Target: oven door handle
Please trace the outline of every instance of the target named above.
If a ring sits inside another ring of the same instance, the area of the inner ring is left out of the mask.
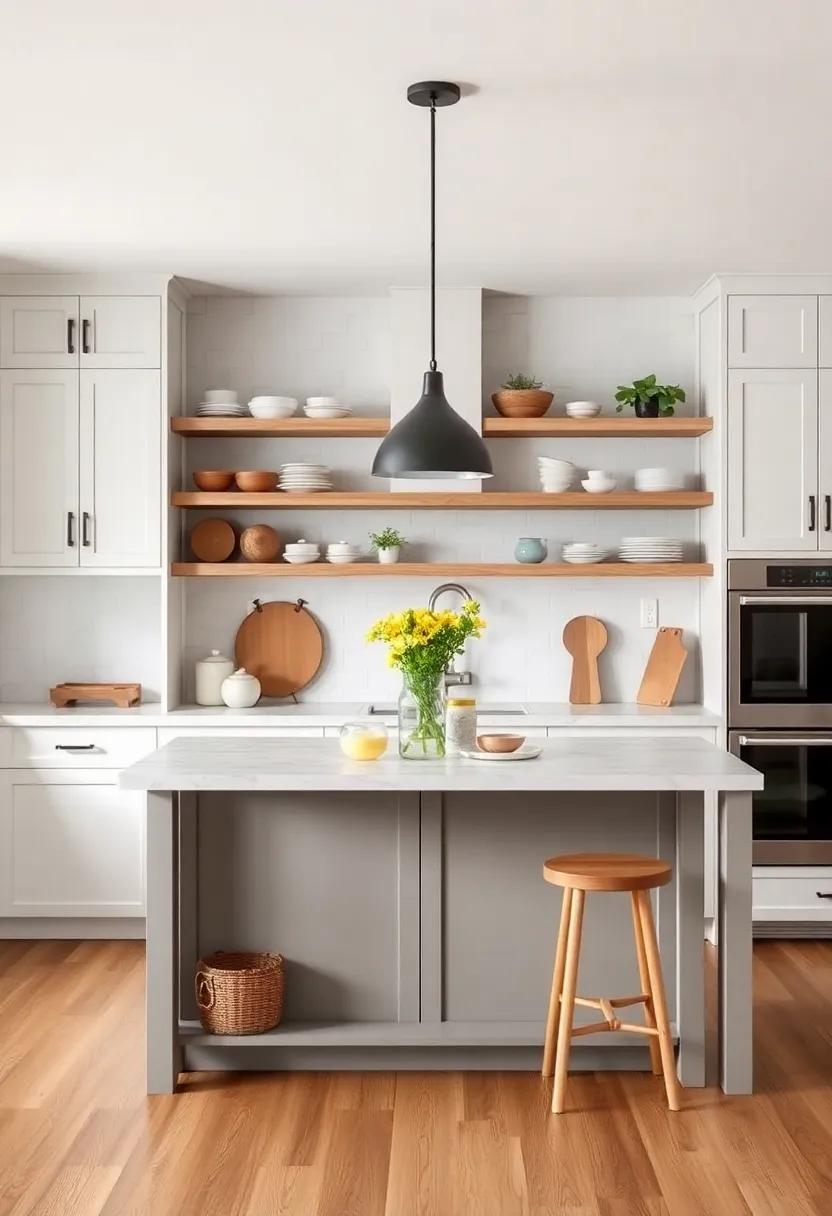
[[[818,605],[825,606],[832,605],[832,596],[827,595],[809,596],[760,596],[740,595],[739,602],[741,606],[751,605],[756,606],[776,606],[780,605],[793,606],[807,606]]]
[[[828,734],[820,738],[813,736],[764,737],[739,735],[738,740],[740,746],[832,746],[832,735]]]

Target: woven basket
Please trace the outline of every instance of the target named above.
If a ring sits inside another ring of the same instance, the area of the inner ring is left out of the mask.
[[[201,1024],[207,1033],[239,1035],[262,1033],[276,1026],[281,1021],[284,987],[283,959],[281,955],[263,952],[219,952],[199,960],[195,978],[195,989]]]

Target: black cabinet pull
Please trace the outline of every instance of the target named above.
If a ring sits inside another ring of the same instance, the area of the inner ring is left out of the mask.
[[[818,891],[816,894],[818,898],[827,899],[832,899],[832,892],[825,892]]]
[[[71,752],[80,751],[90,751],[95,750],[95,744],[91,743],[86,745],[55,745],[55,750],[59,750]]]
[[[70,317],[67,322],[67,347],[68,353],[73,354],[75,353],[75,345],[74,338],[75,322],[74,318]]]
[[[89,547],[91,542],[90,543],[89,527],[91,516],[86,510],[82,514],[82,545],[85,547]]]
[[[825,515],[825,531],[828,532],[832,531],[832,495],[828,494],[824,495]]]
[[[808,530],[813,533],[816,529],[816,495],[809,495],[809,509],[810,513]]]
[[[90,322],[87,318],[82,321],[82,349],[83,353],[90,353]]]
[[[67,511],[67,547],[74,547],[75,543],[74,532],[74,521],[75,517],[73,511]]]

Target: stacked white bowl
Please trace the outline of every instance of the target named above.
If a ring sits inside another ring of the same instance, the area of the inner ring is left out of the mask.
[[[578,418],[590,418],[599,415],[601,411],[601,404],[591,401],[573,401],[567,403],[565,407],[566,412],[569,417]]]
[[[298,400],[292,397],[273,395],[260,395],[252,398],[249,403],[249,411],[253,417],[260,419],[278,419],[290,417],[297,411]]]
[[[303,537],[296,542],[286,543],[283,556],[285,561],[291,564],[308,564],[318,561],[320,554],[319,544],[307,542]]]
[[[557,493],[566,491],[573,484],[577,470],[571,462],[545,456],[537,456],[539,473],[542,488],[544,492]]]
[[[602,561],[606,555],[605,550],[600,546],[594,543],[572,542],[563,546],[562,555],[564,561],[571,564],[595,564]]]
[[[334,564],[349,564],[358,561],[363,556],[360,547],[344,541],[330,543],[327,547],[326,556],[327,561]]]
[[[681,490],[683,483],[682,474],[666,468],[656,467],[636,469],[634,476],[634,483],[636,491],[652,492]]]
[[[341,403],[334,397],[326,396],[307,397],[304,407],[304,412],[308,418],[329,419],[334,419],[348,416],[352,414],[352,407]]]

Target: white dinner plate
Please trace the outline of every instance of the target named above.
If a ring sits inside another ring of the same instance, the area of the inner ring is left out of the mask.
[[[526,760],[538,757],[542,752],[542,747],[528,744],[524,744],[514,752],[498,752],[472,751],[462,750],[461,755],[465,758],[474,760],[497,761],[513,761]]]

